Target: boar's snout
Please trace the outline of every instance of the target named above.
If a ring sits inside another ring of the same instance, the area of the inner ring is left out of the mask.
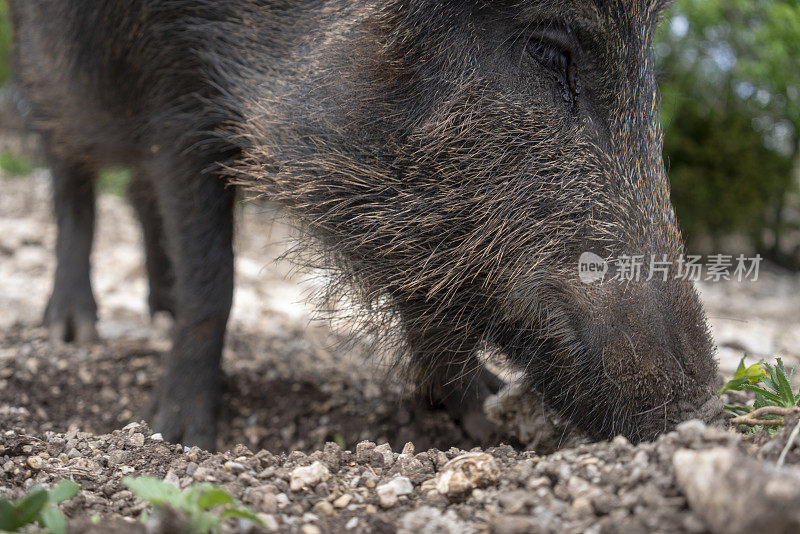
[[[524,369],[532,387],[540,392],[587,433],[597,438],[608,438],[621,434],[635,442],[654,438],[685,420],[695,418],[710,422],[720,415],[721,407],[714,390],[716,371],[711,338],[694,288],[687,282],[626,282],[608,281],[598,285],[574,284],[552,284],[540,292],[528,323],[539,323],[536,328],[522,327],[528,333],[517,336],[509,353]]]

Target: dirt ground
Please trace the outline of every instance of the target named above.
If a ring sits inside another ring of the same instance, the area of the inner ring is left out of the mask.
[[[368,339],[354,338],[317,319],[306,297],[322,284],[319,273],[297,272],[280,256],[292,245],[292,234],[267,206],[248,204],[239,208],[235,300],[224,358],[225,395],[218,454],[167,444],[137,420],[148,395],[158,380],[160,355],[169,347],[169,319],[149,317],[139,229],[125,200],[105,194],[100,198],[93,278],[103,341],[90,346],[53,345],[38,324],[51,285],[55,228],[50,214],[48,172],[40,170],[24,178],[0,177],[0,493],[16,497],[33,485],[70,477],[82,484],[79,496],[63,506],[75,533],[97,528],[101,531],[170,531],[163,520],[137,521],[144,507],[120,482],[122,475],[154,475],[184,487],[202,480],[221,484],[262,515],[270,530],[313,534],[319,532],[738,532],[764,507],[776,533],[800,527],[789,506],[785,514],[774,512],[800,496],[800,447],[787,446],[786,465],[774,473],[769,470],[789,439],[787,431],[763,447],[764,436],[755,440],[690,422],[653,443],[633,446],[620,437],[611,442],[571,446],[547,456],[506,446],[479,450],[443,412],[423,409],[408,400],[408,390],[392,373],[388,362],[372,354]],[[788,365],[800,363],[800,277],[765,269],[756,283],[702,284],[701,291],[719,348],[721,374],[730,375],[744,352],[755,358],[781,356]],[[761,479],[786,484],[758,494],[744,516],[737,515],[736,500]],[[226,527],[236,532],[250,527],[232,521]],[[102,516],[99,528],[87,522],[94,513]],[[714,495],[729,501],[706,502]],[[458,459],[471,448],[474,455]]]

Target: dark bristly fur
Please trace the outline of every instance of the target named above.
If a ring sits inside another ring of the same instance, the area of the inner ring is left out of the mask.
[[[333,294],[346,294],[373,322],[402,329],[402,357],[414,382],[461,416],[469,431],[481,429],[473,417],[480,400],[501,385],[480,363],[477,350],[488,347],[502,351],[546,399],[593,436],[649,439],[694,413],[713,395],[713,347],[693,285],[678,279],[585,285],[577,280],[577,258],[587,250],[605,257],[640,254],[677,258],[683,250],[662,158],[657,95],[650,43],[663,0],[556,1],[414,0],[359,2],[344,0],[115,0],[11,1],[16,30],[18,75],[34,110],[33,124],[47,135],[56,182],[71,194],[55,198],[59,221],[59,272],[46,317],[58,337],[91,337],[96,313],[88,278],[92,195],[75,193],[103,163],[127,164],[138,168],[138,210],[144,223],[153,309],[175,310],[178,327],[163,386],[156,398],[156,425],[169,439],[212,446],[219,391],[218,362],[232,293],[231,194],[222,183],[234,183],[277,201],[314,237],[311,253],[334,273]],[[526,51],[530,39],[567,41],[575,76],[566,84]]]

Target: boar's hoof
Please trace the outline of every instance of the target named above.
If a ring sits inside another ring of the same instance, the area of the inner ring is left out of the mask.
[[[151,421],[154,431],[161,433],[165,441],[172,443],[179,443],[186,446],[196,446],[205,450],[212,451],[216,450],[216,410],[206,402],[186,402],[178,397],[165,393],[167,388],[163,388],[161,393],[156,393],[152,399],[148,411],[151,416],[144,419]]]
[[[444,407],[450,416],[460,427],[469,438],[482,445],[496,443],[503,434],[499,427],[489,420],[484,409],[484,403],[492,395],[498,392],[505,384],[501,379],[483,367],[472,377],[451,381],[435,390],[434,403]]]
[[[95,324],[96,320],[96,312],[93,305],[81,306],[77,304],[64,304],[64,299],[57,299],[53,297],[48,304],[44,318],[44,325],[48,328],[51,341],[56,342],[74,342],[78,344],[85,344],[93,342],[99,339]]]

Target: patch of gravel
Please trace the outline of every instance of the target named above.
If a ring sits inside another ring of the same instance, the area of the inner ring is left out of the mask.
[[[470,452],[458,449],[416,451],[411,442],[397,452],[386,444],[362,442],[349,451],[332,442],[309,454],[297,451],[275,455],[265,450],[254,452],[242,445],[218,454],[164,443],[147,426],[135,423],[101,436],[81,432],[45,433],[40,439],[22,433],[27,415],[22,411],[11,417],[16,420],[0,437],[0,491],[15,497],[35,484],[51,484],[68,477],[81,484],[81,493],[62,507],[77,525],[99,512],[105,521],[129,521],[131,529],[146,530],[135,522],[146,507],[120,481],[126,474],[155,476],[183,488],[202,481],[221,485],[259,514],[271,530],[294,532],[492,532],[501,533],[708,532],[715,523],[707,521],[712,509],[726,517],[737,517],[725,487],[716,488],[716,502],[699,501],[702,507],[694,510],[683,489],[693,471],[700,471],[721,449],[732,461],[752,455],[757,447],[737,435],[692,421],[653,442],[633,446],[621,436],[608,443],[589,444],[543,456],[503,446]],[[752,458],[753,465],[740,467],[746,479],[756,477],[763,466]],[[248,531],[247,525],[229,521],[229,531]],[[794,467],[783,471],[796,476]],[[784,496],[796,497],[797,489]]]
[[[218,454],[165,443],[144,424],[131,423],[122,429],[100,436],[74,431],[65,434],[46,432],[40,439],[23,433],[26,413],[4,414],[17,422],[0,436],[0,492],[16,498],[35,484],[51,485],[67,477],[82,485],[78,496],[62,506],[75,532],[96,528],[123,528],[131,532],[165,532],[174,527],[174,517],[156,517],[143,524],[138,520],[147,507],[120,482],[124,475],[156,476],[183,489],[200,482],[219,484],[258,513],[270,530],[311,534],[322,532],[493,533],[584,533],[751,532],[759,526],[770,532],[796,532],[800,525],[796,504],[800,494],[800,469],[793,464],[781,468],[755,458],[758,446],[736,434],[689,421],[652,443],[633,445],[620,436],[609,442],[589,444],[543,456],[505,446],[467,451],[459,449],[417,451],[410,442],[397,452],[387,444],[360,442],[352,452],[332,442],[309,454],[297,451],[275,455],[265,450],[254,452],[242,445]],[[249,524],[230,520],[225,527],[230,532],[261,531]],[[89,519],[94,513],[102,516],[101,527],[94,527]],[[796,447],[789,464],[800,460]]]

